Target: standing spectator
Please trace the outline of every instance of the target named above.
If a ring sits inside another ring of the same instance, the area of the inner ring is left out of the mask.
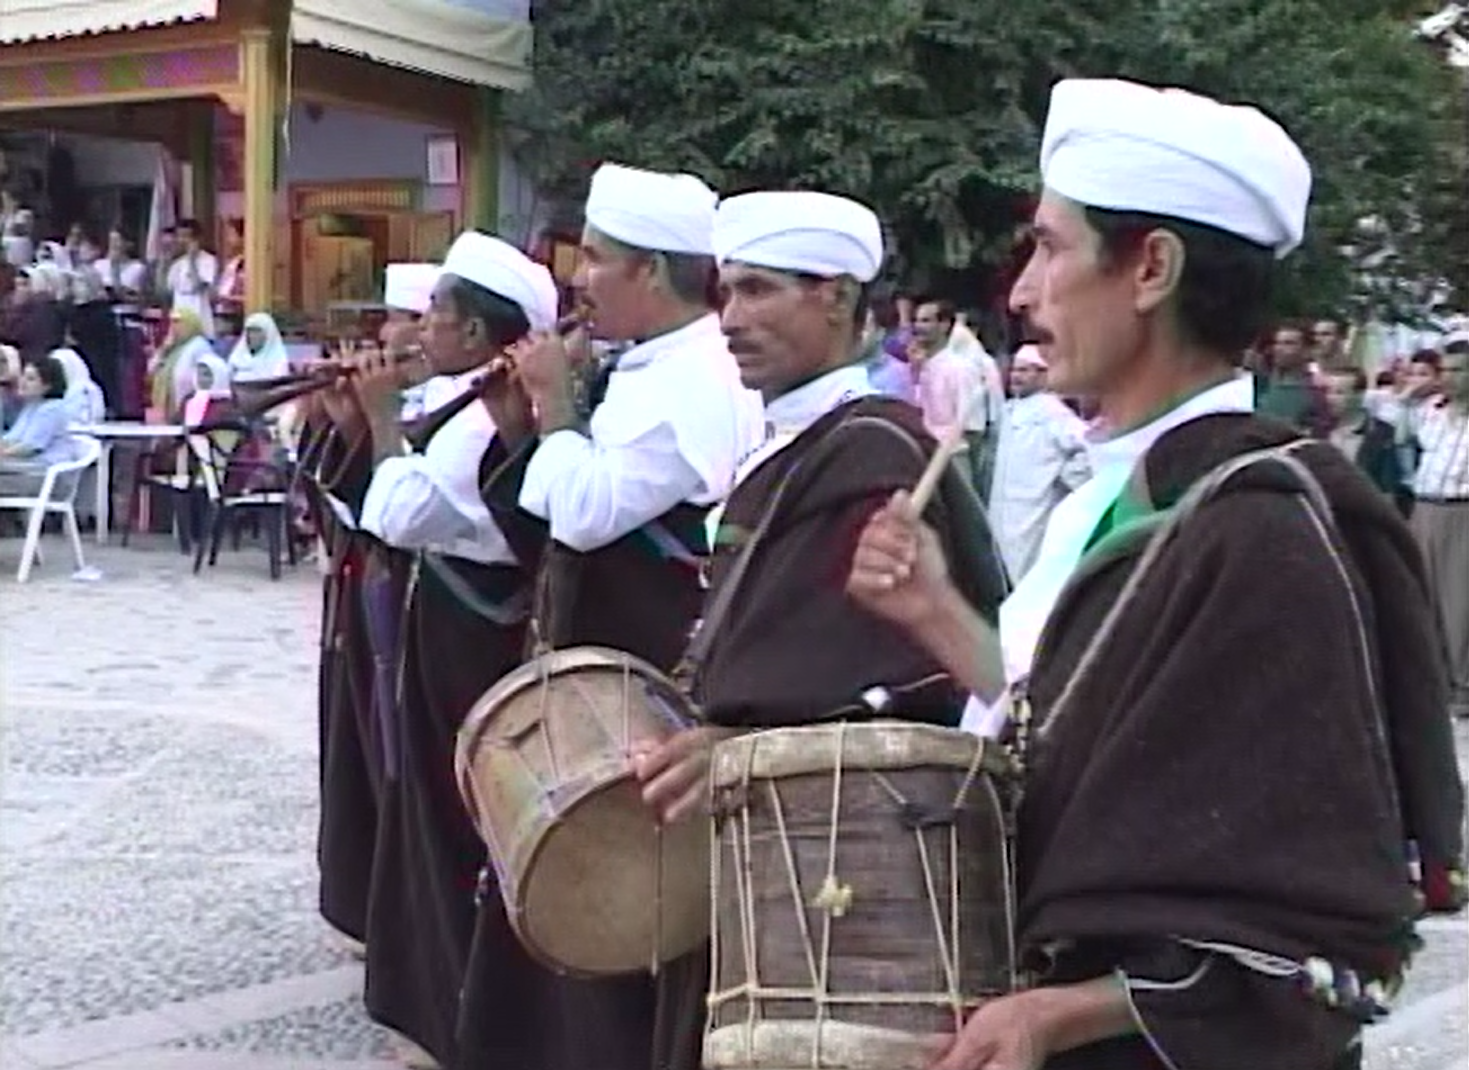
[[[1452,712],[1458,717],[1469,717],[1469,333],[1447,338],[1439,376],[1442,394],[1425,406],[1414,433],[1422,450],[1414,480],[1416,502],[1411,522],[1423,549],[1450,670]]]
[[[1035,345],[1023,346],[1011,362],[1010,381],[1013,398],[1007,403],[999,428],[997,457],[989,502],[989,515],[994,534],[1011,580],[1017,584],[1035,561],[1052,510],[1065,496],[1085,482],[1091,475],[1083,421],[1065,403],[1046,389],[1047,363]]]
[[[182,253],[168,270],[168,288],[174,310],[187,310],[195,315],[205,338],[215,338],[215,322],[213,310],[215,289],[219,276],[219,264],[217,258],[202,247],[199,225],[195,220],[183,220],[177,227]]]
[[[1256,377],[1256,410],[1259,415],[1272,417],[1316,438],[1327,438],[1333,423],[1323,391],[1310,373],[1310,354],[1306,347],[1302,328],[1294,325],[1281,325],[1275,332],[1272,344],[1272,368],[1267,377]]]

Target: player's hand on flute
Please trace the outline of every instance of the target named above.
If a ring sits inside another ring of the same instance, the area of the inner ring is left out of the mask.
[[[699,812],[706,797],[708,773],[714,745],[734,734],[732,730],[711,726],[700,726],[683,730],[661,741],[645,741],[635,746],[631,758],[631,767],[642,787],[643,801],[656,811],[662,824],[673,824]]]
[[[395,437],[399,434],[401,406],[400,396],[401,386],[400,370],[388,354],[375,344],[370,343],[359,349],[354,362],[355,373],[350,379],[357,400],[375,440]]]
[[[481,398],[501,438],[508,447],[512,448],[535,432],[535,420],[532,402],[520,377],[518,362],[523,342],[506,349],[504,356],[491,364],[492,369],[484,376],[481,387]]]
[[[322,411],[342,434],[355,438],[365,430],[366,421],[351,384],[347,379],[342,378],[307,397],[319,400]],[[349,366],[356,358],[350,343],[344,343],[332,357],[330,363],[340,366]]]
[[[899,490],[888,503],[874,513],[859,537],[847,586],[848,592],[863,608],[909,630],[919,632],[936,617],[950,588],[947,565],[936,534],[918,517],[908,492]]]

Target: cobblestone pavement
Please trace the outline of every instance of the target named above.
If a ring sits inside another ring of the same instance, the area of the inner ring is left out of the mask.
[[[7,1070],[78,1067],[88,1070],[389,1070],[388,1038],[360,1011],[360,968],[337,947],[315,910],[316,730],[314,679],[318,576],[306,565],[271,583],[259,550],[224,551],[218,567],[195,579],[186,560],[159,540],[130,548],[86,546],[100,580],[74,581],[62,546],[48,538],[50,553],[26,586],[13,581],[17,540],[0,540],[0,950],[0,1066]],[[1426,948],[1397,1013],[1368,1037],[1370,1070],[1462,1070],[1469,1062],[1469,921],[1462,916],[1429,923]],[[1460,760],[1469,754],[1469,734],[1460,729]]]

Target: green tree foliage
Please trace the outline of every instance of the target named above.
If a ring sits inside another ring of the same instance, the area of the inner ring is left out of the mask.
[[[1465,240],[1465,82],[1432,48],[1412,38],[1413,19],[1426,5],[1404,0],[1053,0],[541,0],[536,4],[536,87],[508,107],[518,157],[550,195],[577,199],[597,161],[611,159],[652,168],[689,168],[727,193],[758,186],[813,186],[862,197],[877,208],[894,235],[898,272],[925,276],[948,269],[997,268],[1008,258],[1037,186],[1036,156],[1051,83],[1069,75],[1129,77],[1261,104],[1292,130],[1314,165],[1316,180],[1310,239],[1293,263],[1281,301],[1287,312],[1422,304],[1421,281],[1468,269],[1451,258]],[[1362,263],[1375,266],[1363,285]]]

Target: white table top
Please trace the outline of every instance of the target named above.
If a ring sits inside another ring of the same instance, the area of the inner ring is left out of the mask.
[[[96,424],[74,425],[73,431],[99,438],[121,439],[125,438],[138,439],[155,439],[178,438],[185,436],[186,430],[185,425],[147,423],[140,421],[108,421]]]

